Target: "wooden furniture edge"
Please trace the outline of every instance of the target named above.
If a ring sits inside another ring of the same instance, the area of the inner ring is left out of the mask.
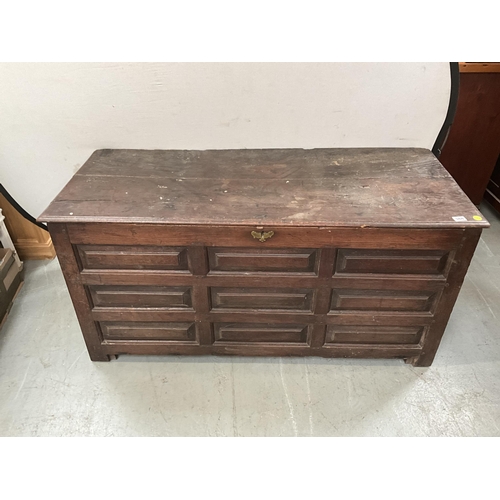
[[[21,260],[32,260],[53,259],[56,254],[49,232],[39,227],[28,220],[22,215],[12,206],[4,195],[0,193],[0,205],[5,216],[5,224],[18,254]]]
[[[459,63],[459,73],[500,73],[500,63],[480,62],[463,62]]]
[[[433,361],[457,299],[482,231],[481,229],[473,230],[473,229],[465,232],[461,242],[454,256],[452,264],[449,273],[449,280],[444,289],[438,308],[435,312],[436,321],[430,327],[423,341],[422,351],[420,355],[406,360],[409,363],[418,367],[427,367],[431,365]]]
[[[110,357],[102,350],[102,340],[101,335],[97,328],[93,318],[86,290],[80,279],[80,274],[74,250],[68,236],[67,228],[65,224],[50,224],[49,227],[62,271],[69,291],[90,357],[92,361],[109,361]]]

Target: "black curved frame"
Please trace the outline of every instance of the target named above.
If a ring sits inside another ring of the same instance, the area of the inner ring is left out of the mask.
[[[8,192],[2,184],[0,184],[0,192],[15,209],[26,219],[44,230],[48,230],[45,224],[39,222],[21,207],[16,201]]]
[[[450,98],[447,115],[446,116],[442,127],[432,149],[433,154],[439,159],[443,148],[449,134],[450,129],[455,117],[457,107],[459,92],[459,82],[460,78],[459,71],[459,62],[450,62],[451,89],[450,94]]]

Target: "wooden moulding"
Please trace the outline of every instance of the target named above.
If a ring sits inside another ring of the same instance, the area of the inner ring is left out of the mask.
[[[29,221],[18,212],[0,192],[0,206],[5,216],[5,223],[19,256],[21,260],[32,260],[53,259],[56,254],[49,232],[41,228]]]
[[[117,223],[112,225],[95,223],[67,224],[67,230],[72,244],[77,245],[95,244],[100,245],[122,245],[127,241],[139,239],[142,245],[181,246],[211,246],[224,245],[230,247],[240,247],[244,245],[250,248],[262,248],[262,244],[251,237],[252,226],[226,226],[138,224]],[[311,248],[311,241],[317,247],[367,249],[415,249],[420,245],[429,250],[438,250],[452,246],[461,240],[464,228],[435,230],[414,228],[410,235],[407,229],[385,228],[284,227],[278,227],[273,238],[265,242],[265,248]]]

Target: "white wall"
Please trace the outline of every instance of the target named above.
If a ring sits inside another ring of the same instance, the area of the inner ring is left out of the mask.
[[[183,149],[359,147],[422,147],[431,149],[444,120],[449,103],[450,81],[448,63],[55,63],[1,63],[0,71],[0,181],[26,210],[36,218],[95,149],[106,148]]]

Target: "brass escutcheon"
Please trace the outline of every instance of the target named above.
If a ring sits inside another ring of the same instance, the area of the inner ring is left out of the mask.
[[[265,242],[266,240],[270,238],[274,235],[274,231],[263,232],[252,231],[251,234],[253,238],[257,239],[261,242]]]

